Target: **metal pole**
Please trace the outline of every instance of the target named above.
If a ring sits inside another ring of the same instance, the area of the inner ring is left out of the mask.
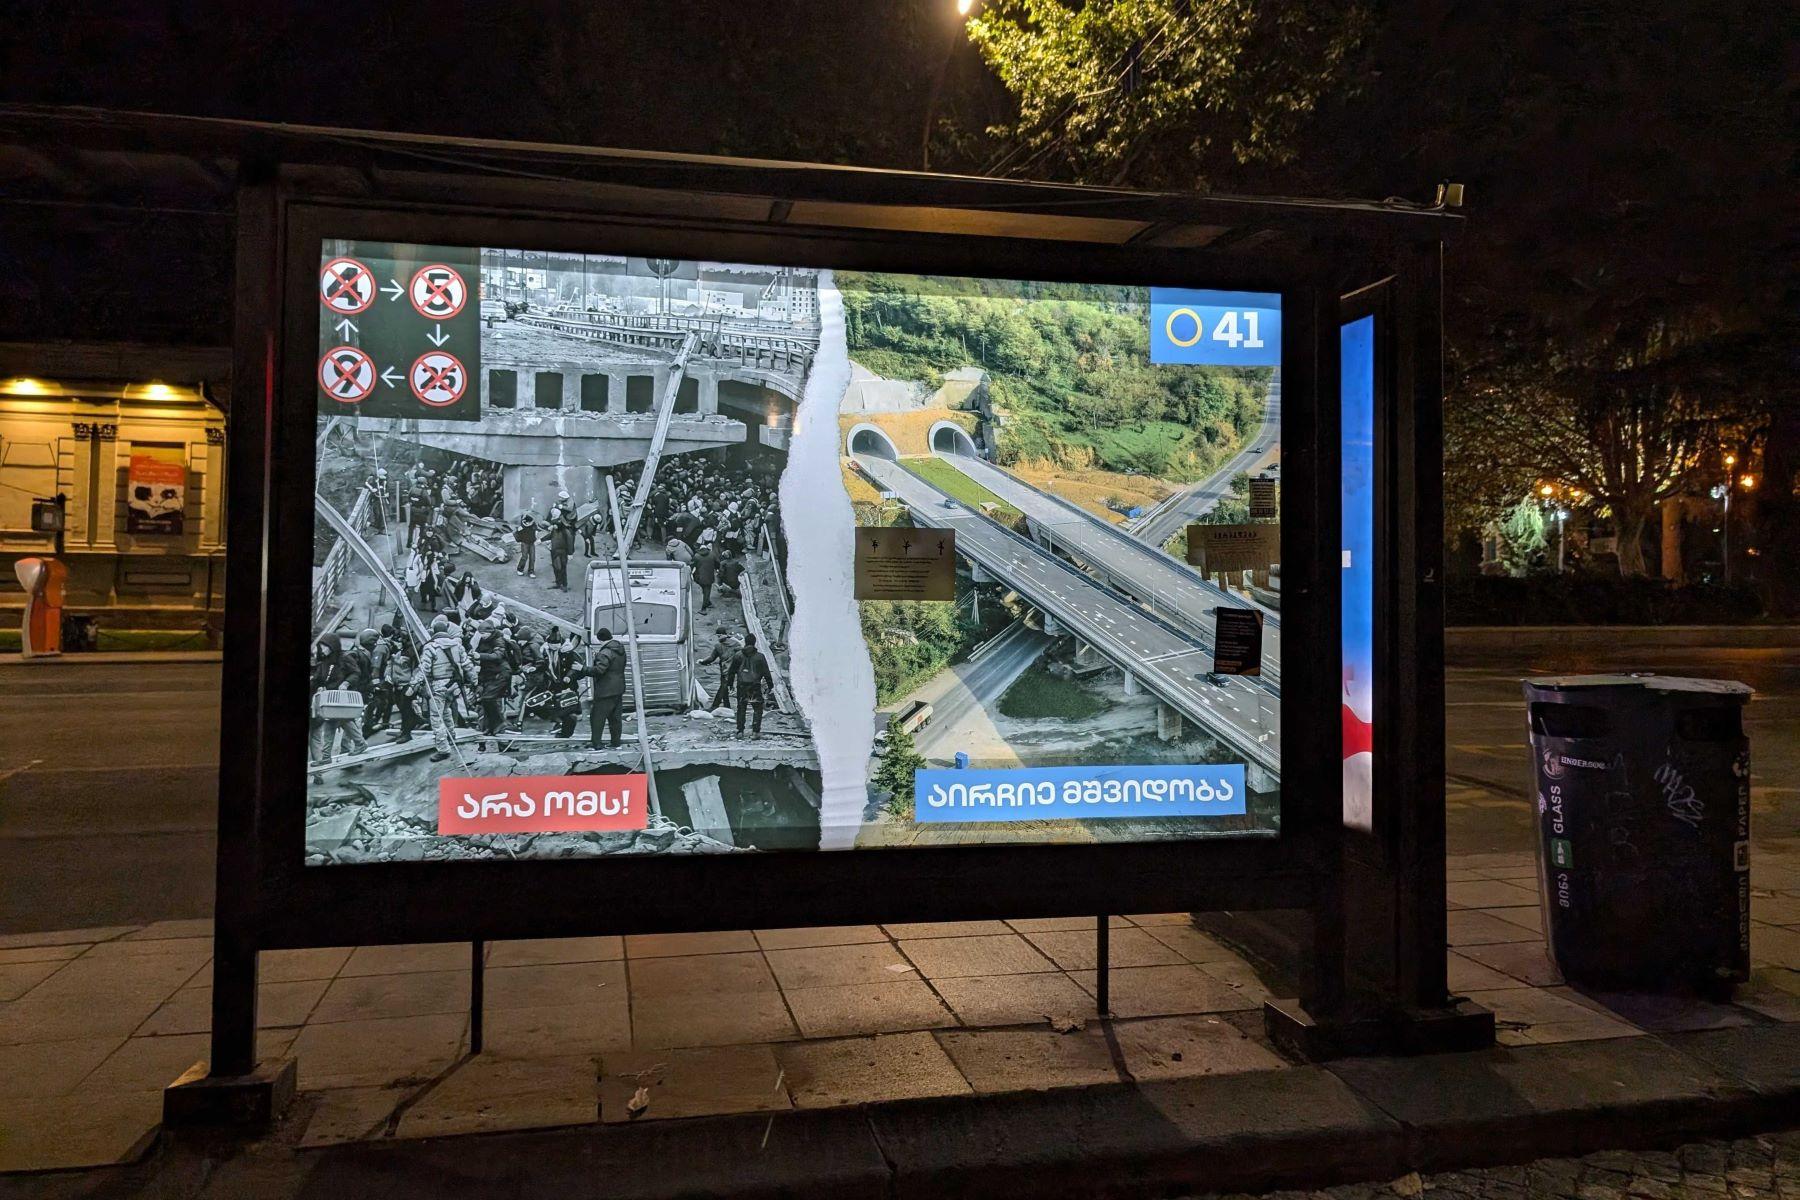
[[[470,1025],[470,1054],[482,1054],[484,1039],[484,975],[485,941],[475,940],[471,944]]]
[[[1559,536],[1558,559],[1558,574],[1562,573],[1564,569],[1566,539],[1564,527],[1565,527],[1566,513],[1559,507],[1558,514],[1558,532]]]
[[[626,641],[630,662],[634,699],[636,706],[637,730],[651,814],[661,817],[661,812],[655,775],[651,762],[642,681],[631,596],[631,585],[615,484],[610,474],[606,477],[609,509],[617,541],[621,591],[626,615]]]
[[[1096,940],[1096,1005],[1098,1013],[1103,1018],[1110,1015],[1110,923],[1108,914],[1102,914],[1097,917]]]
[[[221,922],[215,931],[211,1015],[211,1031],[209,1075],[215,1078],[230,1078],[250,1075],[256,1067],[256,1034],[258,1022],[258,953],[249,940]]]
[[[1724,582],[1729,583],[1731,574],[1729,539],[1730,501],[1733,482],[1733,473],[1728,471],[1726,475],[1723,500],[1722,541],[1722,569]]]

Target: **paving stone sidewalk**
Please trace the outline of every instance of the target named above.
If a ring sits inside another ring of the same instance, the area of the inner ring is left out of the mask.
[[[504,942],[487,950],[485,1053],[468,1055],[469,946],[461,944],[272,951],[263,956],[260,1054],[298,1058],[302,1093],[292,1118],[302,1147],[588,1124],[845,1107],[929,1097],[998,1095],[1235,1073],[1297,1071],[1262,1038],[1260,1006],[1270,993],[1251,966],[1178,913],[1115,917],[1111,940],[1114,1021],[1093,1021],[1093,919],[985,921]],[[0,937],[0,1171],[68,1169],[129,1161],[151,1144],[160,1118],[161,1088],[208,1053],[211,924],[197,921]],[[1521,1047],[1800,1022],[1800,854],[1771,850],[1753,863],[1753,977],[1731,1004],[1587,993],[1564,985],[1544,956],[1530,859],[1524,855],[1467,855],[1450,860],[1450,986],[1496,1011],[1501,1045]]]

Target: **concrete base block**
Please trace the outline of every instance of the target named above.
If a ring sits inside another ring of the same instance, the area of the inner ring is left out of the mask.
[[[1263,1009],[1265,1032],[1278,1047],[1303,1060],[1318,1062],[1356,1056],[1428,1054],[1482,1050],[1495,1044],[1493,1012],[1469,1001],[1458,999],[1440,1008],[1365,1012],[1323,1017],[1308,1012],[1296,999],[1279,999],[1266,1002]]]
[[[227,1127],[249,1131],[265,1129],[284,1113],[296,1094],[297,1060],[290,1058],[261,1061],[249,1075],[230,1077],[209,1076],[206,1063],[197,1063],[163,1091],[163,1124],[169,1128]]]

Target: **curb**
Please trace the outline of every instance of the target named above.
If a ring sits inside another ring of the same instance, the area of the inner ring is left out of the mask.
[[[1800,642],[1800,623],[1748,623],[1739,625],[1678,625],[1640,626],[1580,625],[1457,626],[1445,628],[1444,648],[1448,657],[1495,650],[1591,649],[1597,641],[1614,648],[1657,649],[1686,648],[1730,649],[1790,648]]]
[[[286,1177],[318,1196],[381,1194],[388,1200],[467,1193],[587,1194],[600,1182],[616,1200],[795,1197],[829,1200],[1018,1196],[1047,1200],[1319,1187],[1620,1148],[1639,1148],[1785,1127],[1800,1119],[1800,1025],[1755,1026],[1400,1059],[1357,1059],[1271,1071],[998,1095],[904,1101],[858,1108],[663,1121],[411,1141],[364,1142],[298,1152],[267,1144],[212,1165],[218,1196],[252,1184],[277,1196]],[[285,1170],[270,1160],[290,1154]]]
[[[35,669],[40,667],[71,666],[103,664],[137,664],[222,662],[223,652],[219,650],[198,650],[188,651],[164,650],[160,651],[86,651],[28,659],[16,652],[0,652],[0,666],[29,666]]]

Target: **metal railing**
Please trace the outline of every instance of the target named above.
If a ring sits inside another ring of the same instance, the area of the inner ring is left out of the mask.
[[[327,554],[324,563],[314,572],[312,602],[312,622],[316,630],[329,611],[350,559],[350,549],[346,541],[339,537]],[[359,531],[368,524],[370,492],[366,488],[361,490],[348,518],[351,527]]]
[[[745,367],[803,374],[809,369],[818,343],[807,336],[766,332],[747,324],[727,326],[715,318],[662,315],[650,317],[630,317],[608,313],[561,310],[547,315],[527,314],[517,319],[522,323],[579,339],[676,354],[690,335],[699,334],[696,355]]]

